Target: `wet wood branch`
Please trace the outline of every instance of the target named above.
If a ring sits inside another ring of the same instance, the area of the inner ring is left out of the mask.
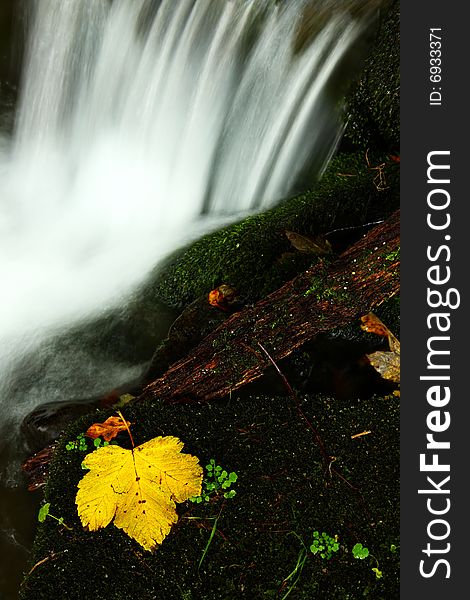
[[[222,397],[261,376],[270,362],[259,346],[265,347],[274,360],[279,361],[319,334],[345,325],[359,318],[399,291],[399,210],[385,222],[377,226],[332,262],[321,261],[256,304],[235,313],[191,351],[190,355],[171,366],[165,374],[148,385],[138,399],[156,397],[172,402],[194,399],[210,399]]]

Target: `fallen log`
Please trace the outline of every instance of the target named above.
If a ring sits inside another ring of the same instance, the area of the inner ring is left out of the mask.
[[[400,248],[399,227],[399,210],[383,223],[377,226],[333,261],[322,260],[256,304],[245,308],[231,316],[192,350],[190,355],[171,366],[164,375],[149,384],[136,399],[159,398],[169,402],[178,402],[191,399],[207,400],[222,397],[261,376],[271,363],[263,347],[275,361],[282,359],[317,335],[345,325],[364,315],[399,291],[399,252]]]

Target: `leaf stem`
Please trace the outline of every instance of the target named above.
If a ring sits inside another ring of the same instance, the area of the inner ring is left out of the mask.
[[[122,414],[120,410],[117,410],[117,413],[122,420],[126,428],[130,438],[132,446],[132,448],[135,448],[135,445],[133,437],[129,427],[126,420]]]

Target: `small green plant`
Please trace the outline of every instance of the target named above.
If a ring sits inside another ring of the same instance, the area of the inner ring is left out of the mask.
[[[57,517],[50,513],[50,509],[51,503],[45,503],[40,509],[38,515],[38,521],[42,523],[49,517],[57,521],[59,524],[64,526],[67,530],[72,530],[72,528],[65,524],[63,517]]]
[[[376,567],[373,567],[372,570],[375,574],[376,578],[379,579],[383,577],[383,572],[379,568],[379,562],[374,556],[370,555],[368,548],[363,546],[361,543],[356,543],[352,549],[352,553],[354,558],[362,560],[370,556],[376,563]],[[395,550],[392,550],[392,547],[390,548],[392,552],[396,550],[396,547],[394,546]]]
[[[87,440],[84,433],[80,433],[75,440],[71,440],[67,442],[65,448],[69,451],[75,451],[88,452],[89,448],[87,442]],[[95,449],[112,444],[117,442],[111,441],[112,442],[104,441],[100,437],[93,439],[93,445]]]
[[[201,495],[190,498],[190,501],[194,503],[208,502],[213,497],[222,493],[224,498],[229,499],[233,498],[236,494],[236,490],[230,488],[236,483],[238,476],[236,472],[231,472],[229,473],[219,465],[217,465],[215,459],[210,459],[210,463],[205,466],[206,475],[203,481]]]
[[[113,444],[113,442],[103,441],[98,437],[93,440],[93,444],[96,449],[102,447],[112,444]]]
[[[318,554],[323,559],[332,559],[333,553],[339,550],[338,536],[333,537],[324,532],[320,533],[317,531],[313,531],[313,542],[310,548],[311,552],[316,555]]]
[[[372,568],[372,570],[375,574],[377,579],[379,579],[383,577],[383,573],[382,572],[378,567],[376,567]]]
[[[189,520],[209,521],[213,521],[213,523],[210,534],[203,551],[200,559],[198,563],[198,572],[206,556],[213,539],[216,533],[217,529],[217,525],[222,513],[224,505],[223,503],[219,513],[216,517],[208,517],[204,518],[192,516],[184,517]]]
[[[362,560],[369,556],[369,551],[367,547],[365,547],[360,543],[356,543],[352,550],[353,557]]]
[[[299,581],[303,569],[308,556],[308,549],[300,536],[296,532],[292,531],[287,534],[291,534],[297,537],[300,542],[301,546],[294,569],[290,572],[288,576],[284,578],[278,591],[278,596],[280,600],[284,600],[288,597]],[[281,593],[283,594],[281,598]]]
[[[297,537],[301,543],[301,547],[294,567],[287,577],[285,577],[278,591],[278,597],[284,600],[290,594],[297,584],[307,559],[308,549],[300,536],[294,532],[289,532]],[[313,542],[310,546],[310,551],[315,555],[319,555],[322,559],[327,560],[331,559],[334,553],[340,551],[340,545],[338,541],[338,535],[332,536],[325,532],[313,531]],[[361,543],[356,543],[351,550],[354,558],[362,560],[369,558],[374,560],[376,564],[372,569],[377,579],[383,578],[383,573],[379,568],[379,562],[374,556],[370,554],[369,549]],[[395,552],[398,548],[392,544],[390,547],[390,552]],[[347,549],[343,545],[342,551],[347,553]]]
[[[66,450],[71,451],[79,451],[86,452],[88,449],[87,442],[85,438],[85,433],[80,433],[75,440],[68,441],[65,446]]]
[[[217,465],[215,459],[211,459],[205,468],[205,476],[202,483],[202,488],[201,495],[189,498],[190,502],[197,503],[208,502],[213,498],[223,494],[224,499],[231,499],[236,495],[236,491],[230,488],[236,483],[238,476],[236,472],[228,472],[219,465]],[[199,570],[206,556],[217,529],[217,525],[220,518],[224,504],[223,503],[219,513],[216,517],[209,518],[213,523],[209,537],[198,564],[198,570]],[[187,517],[194,519],[199,519],[199,517]]]
[[[209,547],[212,541],[217,530],[217,524],[220,517],[220,512],[218,516],[213,518],[214,522],[209,537],[202,554],[200,559],[198,563],[198,572],[206,556],[209,549]]]

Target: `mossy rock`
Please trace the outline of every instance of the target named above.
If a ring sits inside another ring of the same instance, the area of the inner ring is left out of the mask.
[[[19,58],[19,45],[14,38],[15,21],[17,21],[16,9],[18,4],[13,0],[3,0],[0,5],[0,133],[9,133],[13,130],[14,113],[14,109],[17,99],[18,90],[17,89],[20,77]]]
[[[397,165],[390,161],[383,163],[384,157],[368,157],[369,163],[363,151],[353,154],[343,153],[333,158],[320,181],[313,190],[282,202],[276,207],[264,213],[249,217],[240,222],[205,236],[177,255],[156,273],[141,291],[143,297],[155,297],[171,306],[185,306],[222,283],[230,284],[237,289],[246,302],[254,302],[272,291],[319,259],[313,255],[307,255],[295,251],[285,235],[286,229],[307,235],[327,233],[340,228],[359,226],[367,222],[385,218],[399,206],[399,171]],[[378,181],[379,173],[375,166],[382,163],[383,186]],[[357,238],[363,232],[358,229]]]
[[[290,599],[386,599],[399,596],[398,557],[391,547],[399,545],[399,403],[395,397],[377,397],[345,403],[321,395],[301,397],[302,411],[319,432],[328,455],[335,458],[330,470],[322,457],[314,434],[300,415],[291,397],[245,397],[211,404],[174,406],[145,402],[123,409],[131,423],[136,445],[159,435],[176,435],[185,442],[185,451],[198,456],[204,466],[212,457],[227,470],[238,473],[235,498],[198,504],[186,503],[178,506],[180,520],[154,554],[147,552],[113,525],[94,533],[82,530],[74,501],[78,482],[84,472],[80,467],[84,452],[65,450],[65,441],[84,431],[95,419],[100,421],[110,413],[97,413],[72,425],[58,445],[45,494],[52,514],[63,518],[71,532],[50,519],[39,526],[30,566],[36,565],[23,583],[20,600],[47,600],[51,598],[121,600],[129,598],[174,600],[218,600],[280,598],[295,581]],[[314,530],[338,537],[340,548],[329,560],[313,555],[309,550]],[[350,551],[356,543],[362,543],[374,558],[356,560]],[[206,547],[217,515],[217,530],[198,569],[198,565]],[[306,556],[303,569],[289,578],[300,558]],[[119,444],[129,448],[128,434],[119,434]],[[384,575],[379,580],[371,569],[377,566]],[[350,436],[367,431],[371,432],[355,438]]]
[[[391,0],[384,5],[373,45],[360,75],[352,86],[347,98],[347,128],[342,142],[343,148],[349,144],[357,148],[380,148],[384,151],[399,152],[400,135],[400,9],[398,0]]]

